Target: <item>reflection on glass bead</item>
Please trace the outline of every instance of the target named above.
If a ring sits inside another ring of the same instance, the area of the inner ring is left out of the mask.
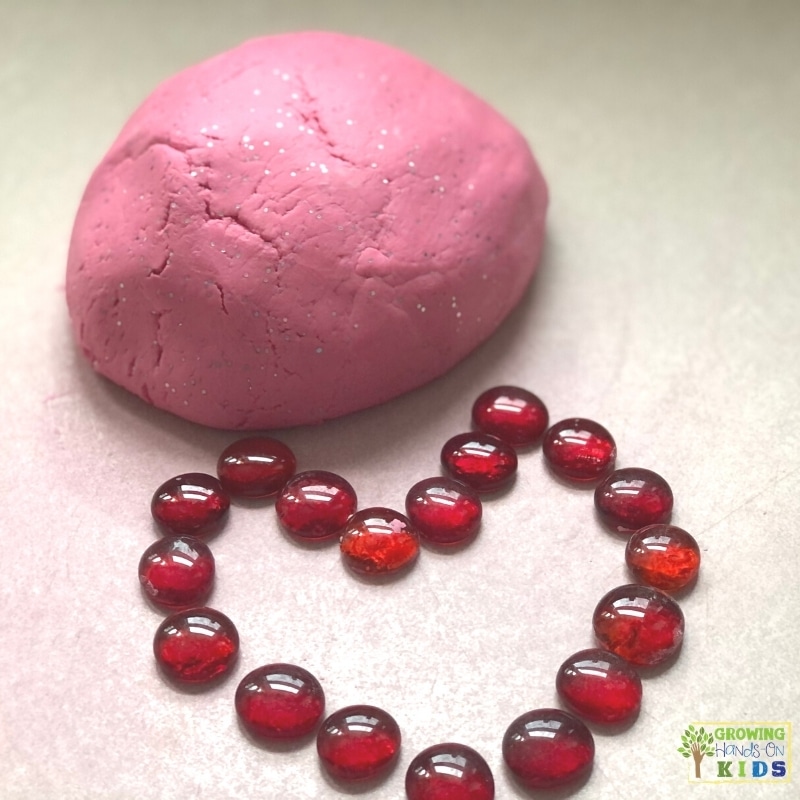
[[[446,442],[441,452],[441,462],[446,472],[453,478],[480,492],[490,492],[499,490],[508,484],[515,477],[518,463],[516,452],[512,446],[494,436],[478,431],[456,435]]]
[[[475,536],[479,528],[482,516],[482,503],[477,493],[464,484],[446,477],[434,477],[420,481],[409,490],[405,504],[408,517],[414,527],[425,540],[443,547],[460,544],[469,540]]]
[[[324,692],[318,680],[306,670],[294,665],[280,663],[266,665],[253,670],[241,680],[235,695],[235,707],[239,718],[248,732],[253,738],[266,741],[296,739],[307,735],[314,730],[322,717],[325,705]]]
[[[176,612],[164,620],[157,629],[153,644],[156,661],[164,676],[178,684],[204,684],[215,683],[229,672],[235,663],[239,649],[239,638],[237,630],[229,618],[217,610],[205,607]]]
[[[282,528],[296,538],[307,541],[323,541],[339,535],[348,520],[356,510],[357,500],[353,487],[342,477],[326,471],[305,471],[293,476],[281,489],[276,499],[276,512]]]
[[[639,582],[670,592],[684,588],[696,578],[700,565],[700,549],[695,539],[687,532],[679,527],[663,524],[646,526],[634,533],[628,541],[625,556],[627,565]]]
[[[488,390],[480,395],[473,405],[472,412],[473,423],[477,429],[495,436],[516,447],[530,446],[538,441],[547,427],[548,413],[544,404],[537,396],[526,390],[511,386],[499,386]]]
[[[375,706],[357,705],[344,708],[332,714],[324,721],[317,734],[317,750],[322,765],[331,776],[339,781],[345,782],[371,780],[387,774],[397,760],[401,744],[401,735],[399,727],[391,715]]]
[[[623,533],[628,533],[649,525],[666,522],[671,515],[673,504],[673,496],[670,486],[660,475],[647,469],[635,468],[626,468],[614,471],[596,487],[594,497],[595,506],[602,521],[611,529]]]
[[[401,514],[388,508],[374,507],[355,512],[346,525],[340,541],[340,548],[344,562],[350,569],[359,574],[367,576],[387,575],[398,572],[413,564],[419,554],[419,537],[409,520]]]
[[[592,768],[594,757],[594,743],[592,735],[584,723],[572,715],[557,709],[536,709],[520,716],[507,729],[502,746],[504,760],[515,777],[527,788],[536,790],[554,788],[574,782],[586,776]]]
[[[591,420],[580,418],[569,418],[552,425],[544,436],[542,450],[547,465],[560,477],[566,480],[580,482],[597,480],[606,474],[614,466],[616,455],[616,447],[614,439],[604,427]]]
[[[409,800],[491,800],[495,797],[494,779],[491,770],[482,756],[470,747],[455,743],[443,743],[428,748],[417,755],[411,762],[408,768],[405,781],[406,795]]]
[[[593,616],[593,624],[596,637],[602,646],[637,666],[655,666],[667,660],[677,652],[681,645],[684,634],[684,618],[681,609],[672,598],[660,591],[646,586],[631,584],[618,587],[607,593],[598,603]]]
[[[172,478],[162,484],[153,495],[151,502],[151,512],[154,519],[163,531],[175,535],[205,536],[217,532],[226,520],[229,510],[230,498],[217,478],[203,473],[187,473]]]
[[[212,590],[215,572],[215,562],[211,551],[207,545],[197,538],[185,537],[165,537],[156,541],[147,548],[140,559],[138,573],[143,591],[156,606],[171,610],[203,605]]]
[[[559,669],[556,680],[557,691],[562,700],[572,711],[591,722],[608,725],[625,723],[635,719],[639,712],[642,695],[641,680],[635,670],[622,658],[606,650],[593,648],[578,652],[566,659]]]
[[[225,449],[218,459],[217,470],[222,487],[232,496],[255,499],[275,496],[294,473],[296,468],[296,459],[290,448],[280,441],[266,437],[250,437],[234,442]]]

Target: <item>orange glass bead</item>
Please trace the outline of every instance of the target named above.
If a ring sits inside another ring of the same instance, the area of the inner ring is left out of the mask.
[[[379,507],[372,507],[356,512],[347,523],[340,540],[340,548],[344,562],[353,571],[362,575],[385,575],[397,572],[411,565],[416,559],[419,553],[419,535],[405,516],[391,509]]]
[[[700,551],[696,540],[686,531],[678,527],[665,524],[655,524],[641,529],[632,535],[627,544],[625,555],[626,563],[639,582],[667,591],[676,591],[691,583],[697,576],[700,565]]]

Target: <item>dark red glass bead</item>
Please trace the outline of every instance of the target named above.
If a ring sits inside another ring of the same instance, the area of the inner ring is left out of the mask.
[[[510,482],[516,474],[518,461],[516,452],[512,446],[494,436],[478,431],[456,435],[446,442],[441,452],[441,462],[446,472],[453,478],[480,492],[490,492],[500,489]]]
[[[639,582],[670,592],[681,589],[693,581],[698,573],[701,559],[699,546],[692,535],[679,527],[663,524],[646,526],[633,534],[628,541],[625,556],[627,565]]]
[[[594,498],[595,506],[603,522],[611,529],[620,532],[631,532],[646,526],[668,521],[673,507],[673,496],[670,486],[661,476],[647,469],[635,468],[627,468],[614,471],[596,487]]]
[[[628,662],[609,651],[593,648],[575,653],[562,664],[557,674],[556,683],[557,691],[562,700],[573,712],[594,723],[610,725],[624,723],[635,719],[640,709],[642,694],[642,680]]]
[[[547,427],[548,421],[548,412],[544,404],[537,396],[526,390],[511,386],[499,386],[488,390],[481,394],[472,406],[472,418],[474,426],[481,431],[493,435],[514,446],[529,446],[538,441]]]
[[[419,536],[407,518],[394,510],[380,507],[373,507],[356,512],[347,523],[340,540],[340,549],[346,565],[355,572],[364,575],[382,575],[394,573],[412,564],[419,554]]]
[[[238,716],[246,730],[256,739],[269,741],[301,738],[312,732],[322,717],[325,705],[324,692],[318,680],[310,673],[301,667],[280,663],[260,667],[252,671],[241,680],[235,695],[235,706]]]
[[[558,476],[571,481],[590,481],[599,479],[613,468],[616,457],[616,444],[610,433],[602,426],[591,420],[580,418],[569,418],[554,424],[546,433],[543,440],[542,451],[547,464]]]
[[[444,546],[459,544],[473,538],[479,529],[482,515],[482,503],[477,493],[464,484],[446,477],[434,477],[417,482],[408,492],[405,503],[406,511],[411,523],[424,539],[437,545]]]
[[[294,473],[296,468],[296,459],[290,448],[283,443],[268,437],[251,437],[236,441],[225,449],[218,460],[217,471],[223,487],[231,496],[247,498],[263,498],[276,495]]]
[[[276,499],[276,511],[280,524],[288,533],[302,540],[315,541],[325,540],[340,534],[350,516],[356,511],[357,501],[355,490],[345,479],[333,473],[322,471],[306,471],[296,475],[287,482],[280,491]]]
[[[151,544],[145,551],[139,562],[138,575],[143,590],[153,604],[170,610],[202,605],[208,597],[213,586],[215,571],[215,562],[211,551],[205,543],[192,537],[164,537]]]
[[[175,535],[203,536],[216,532],[222,525],[227,517],[230,505],[230,498],[217,478],[203,473],[186,473],[172,478],[161,485],[154,494],[151,501],[151,512],[154,519],[163,530]]]
[[[336,780],[345,782],[371,780],[387,774],[396,761],[401,745],[401,732],[394,718],[383,710],[367,705],[357,705],[344,708],[332,714],[324,721],[317,734],[317,751],[323,767]]]
[[[532,789],[547,789],[561,786],[580,779],[590,773],[594,758],[594,743],[592,735],[584,723],[572,715],[557,709],[538,709],[519,716],[509,727],[504,737],[502,746],[504,760],[516,778],[526,787]]]
[[[229,618],[220,612],[210,608],[204,607],[177,612],[168,617],[159,625],[154,638],[154,654],[158,665],[165,676],[173,682],[181,684],[203,684],[215,682],[228,673],[235,663],[239,648],[239,638],[237,630]]]
[[[599,602],[594,612],[593,623],[595,635],[602,646],[637,666],[655,666],[667,660],[680,648],[684,634],[684,616],[679,606],[672,598],[660,591],[646,586],[631,584],[618,587],[607,593]]]
[[[429,747],[414,758],[408,768],[405,780],[406,795],[409,800],[492,800],[495,796],[494,780],[491,770],[482,756],[471,748],[461,744],[446,743]]]

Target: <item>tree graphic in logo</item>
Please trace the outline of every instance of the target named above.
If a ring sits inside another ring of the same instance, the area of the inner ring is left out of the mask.
[[[693,758],[695,766],[695,778],[700,779],[701,775],[700,763],[705,756],[713,756],[715,753],[713,746],[713,737],[711,733],[706,733],[703,726],[696,730],[694,726],[690,724],[681,737],[682,743],[678,750],[684,758]]]

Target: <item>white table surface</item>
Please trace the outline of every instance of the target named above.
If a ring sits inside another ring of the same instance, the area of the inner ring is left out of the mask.
[[[484,529],[473,546],[453,556],[426,552],[406,579],[387,585],[366,585],[345,574],[335,548],[305,551],[278,534],[273,510],[236,507],[227,531],[213,543],[220,577],[212,603],[237,621],[244,645],[231,680],[206,694],[181,694],[157,676],[150,643],[160,616],[139,597],[137,559],[154,537],[147,502],[160,481],[184,471],[213,471],[216,456],[234,435],[200,428],[154,410],[95,376],[73,347],[64,304],[64,268],[71,225],[85,182],[126,118],[161,78],[252,36],[309,28],[338,30],[385,40],[430,61],[493,103],[525,132],[552,188],[546,254],[533,288],[499,333],[445,377],[392,403],[315,428],[280,431],[304,468],[339,470],[356,486],[362,505],[400,505],[411,482],[437,472],[439,444],[468,426],[470,404],[480,390],[502,382],[526,386],[546,400],[553,420],[578,414],[603,422],[617,437],[620,466],[647,466],[665,475],[677,495],[674,522],[694,533],[703,551],[702,579],[682,603],[688,622],[685,646],[677,664],[645,682],[645,702],[638,723],[619,735],[596,734],[597,758],[592,778],[573,795],[582,798],[791,798],[798,785],[689,786],[687,764],[676,752],[681,732],[694,720],[798,721],[798,487],[800,460],[800,4],[792,2],[483,2],[276,2],[0,0],[4,31],[0,54],[0,342],[4,359],[0,406],[4,426],[0,678],[0,798],[14,799],[335,798],[342,794],[322,777],[312,745],[287,753],[253,747],[239,732],[231,699],[238,680],[258,664],[281,660],[302,664],[321,678],[330,710],[359,701],[383,706],[398,719],[405,739],[398,769],[368,797],[401,798],[405,769],[415,752],[442,740],[464,741],[483,753],[496,774],[498,798],[524,797],[503,769],[499,746],[505,728],[520,712],[557,703],[553,675],[566,655],[592,644],[590,614],[605,591],[627,581],[621,541],[602,531],[592,515],[591,493],[554,482],[537,451],[524,454],[514,490],[486,503]]]

